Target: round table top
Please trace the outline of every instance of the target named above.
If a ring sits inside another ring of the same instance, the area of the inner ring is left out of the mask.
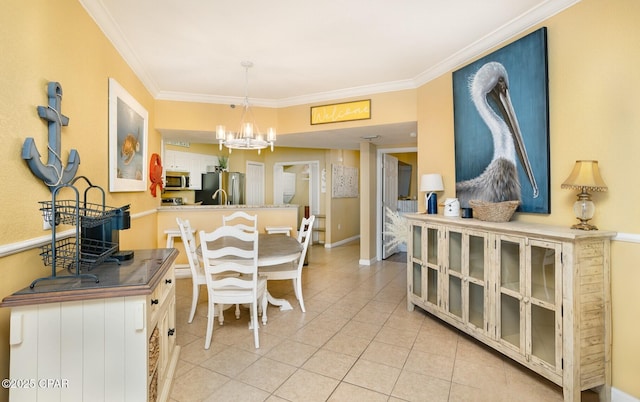
[[[258,266],[265,266],[276,265],[288,262],[295,261],[301,254],[303,247],[295,238],[281,234],[259,234],[258,245]],[[220,239],[214,242],[207,243],[209,248],[216,248],[221,247],[225,244],[224,239]],[[200,247],[197,250],[198,255],[202,255]]]

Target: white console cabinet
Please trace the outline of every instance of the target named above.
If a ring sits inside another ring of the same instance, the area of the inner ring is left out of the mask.
[[[92,270],[100,279],[100,283],[84,280],[57,280],[38,283],[34,289],[26,289],[4,299],[2,307],[11,307],[10,330],[10,378],[17,383],[10,384],[10,401],[167,401],[169,396],[172,379],[177,363],[180,348],[175,343],[175,279],[173,263],[177,254],[175,249],[136,250],[134,261],[124,262],[119,266],[114,263],[106,263]]]
[[[616,233],[608,231],[583,231],[553,226],[516,222],[496,223],[435,215],[407,214],[410,224],[410,238],[408,250],[408,310],[418,306],[559,385],[563,387],[564,401],[580,401],[581,391],[599,387],[601,401],[610,400],[611,366],[610,240]]]

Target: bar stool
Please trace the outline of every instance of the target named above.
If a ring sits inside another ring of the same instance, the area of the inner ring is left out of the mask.
[[[290,237],[290,233],[292,229],[291,227],[277,226],[266,226],[265,229],[268,234],[284,234]]]
[[[167,229],[163,231],[167,237],[166,242],[166,248],[174,248],[174,241],[177,237],[180,240],[181,236],[179,228],[173,229]],[[189,264],[175,264],[175,274],[176,278],[191,278],[191,273]],[[195,233],[195,229],[192,229],[192,232]]]

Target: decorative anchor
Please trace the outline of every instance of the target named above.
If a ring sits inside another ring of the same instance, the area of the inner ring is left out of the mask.
[[[69,122],[69,118],[61,114],[62,87],[58,82],[49,82],[48,87],[48,106],[37,106],[38,116],[48,121],[48,159],[46,165],[41,162],[41,156],[32,137],[26,138],[22,150],[22,159],[26,160],[33,174],[42,180],[53,192],[55,188],[66,185],[74,178],[80,163],[80,159],[79,155],[75,149],[71,149],[68,160],[67,165],[63,170],[60,154],[61,150],[61,126],[67,126]]]

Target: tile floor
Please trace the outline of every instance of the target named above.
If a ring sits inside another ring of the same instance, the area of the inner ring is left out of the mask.
[[[209,350],[204,349],[207,307],[206,290],[202,287],[196,318],[191,325],[187,323],[191,299],[191,279],[179,279],[177,286],[177,341],[182,348],[171,394],[171,401],[523,401],[562,401],[562,389],[416,308],[413,312],[407,311],[405,262],[383,261],[370,266],[359,266],[359,243],[329,249],[316,245],[309,248],[309,265],[303,269],[303,290],[307,313],[302,313],[295,298],[290,281],[269,281],[269,289],[274,296],[288,299],[295,309],[282,312],[272,305],[268,310],[268,324],[260,329],[260,349],[254,349],[252,331],[248,330],[248,310],[242,309],[241,319],[236,321],[232,309],[226,311],[224,326],[215,325],[212,344]]]

